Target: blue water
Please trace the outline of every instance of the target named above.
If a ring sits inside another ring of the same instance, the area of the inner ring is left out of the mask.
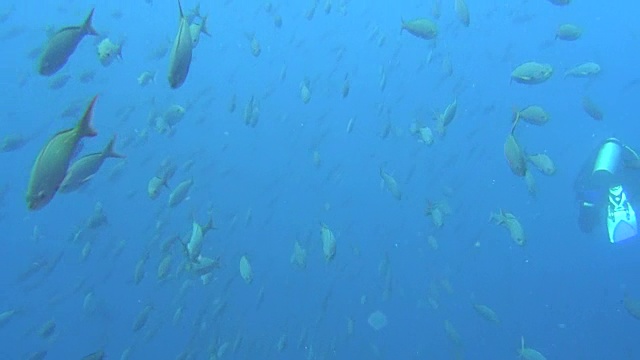
[[[334,0],[329,14],[320,0],[311,21],[305,16],[313,1],[273,1],[270,14],[262,1],[232,0],[201,4],[213,37],[201,36],[185,85],[172,91],[167,82],[168,55],[156,60],[150,55],[155,49],[170,46],[178,27],[178,5],[173,1],[97,3],[93,26],[114,41],[125,39],[122,60],[104,68],[97,59],[96,47],[101,38],[85,37],[60,74],[72,75],[67,84],[56,91],[49,88],[50,79],[37,74],[35,53],[47,41],[46,28],[79,25],[94,4],[82,1],[10,3],[5,0],[0,9],[13,9],[0,25],[3,59],[0,65],[1,102],[0,135],[23,134],[31,139],[21,149],[1,154],[2,293],[0,311],[18,310],[0,329],[0,359],[24,359],[38,351],[47,351],[46,359],[77,359],[103,349],[108,359],[119,359],[127,348],[131,359],[206,359],[228,345],[221,359],[514,359],[522,339],[550,359],[638,359],[638,320],[629,315],[622,304],[624,293],[640,297],[638,243],[610,245],[603,225],[592,234],[580,233],[572,184],[587,157],[602,140],[612,135],[637,148],[638,47],[637,6],[628,1],[607,4],[578,1],[562,8],[547,1],[468,1],[472,24],[466,29],[457,19],[450,1],[443,1],[437,41],[425,41],[400,30],[400,18],[431,17],[432,1],[374,2]],[[111,176],[121,160],[110,158],[89,185],[77,193],[58,194],[43,210],[28,212],[24,197],[33,161],[54,133],[72,127],[79,117],[60,115],[73,102],[83,107],[98,93],[93,122],[99,136],[84,140],[81,155],[101,150],[115,133],[117,151],[128,155],[122,173]],[[522,179],[512,175],[503,154],[503,142],[509,130],[512,108],[541,104],[552,116],[546,126],[520,125],[515,135],[528,152],[547,152],[559,170],[551,177],[535,173],[539,193],[532,199]],[[179,244],[170,248],[173,264],[167,281],[155,279],[164,239],[190,233],[192,220],[205,223],[211,209],[217,228],[206,235],[203,255],[220,258],[222,265],[208,285],[182,268],[186,260]],[[179,167],[169,186],[193,177],[195,183],[186,202],[169,210],[167,189],[154,201],[147,196],[147,183],[166,158]],[[427,147],[408,132],[414,117],[433,128],[432,112],[442,110],[457,97],[458,111],[446,134]],[[525,61],[549,62],[556,71],[546,83],[530,86],[510,82],[510,71]],[[174,103],[188,108],[172,137],[148,127],[149,113],[161,113]],[[489,213],[501,209],[515,213],[527,233],[526,246],[516,246],[505,229],[488,222]],[[424,212],[428,201],[445,201],[452,207],[443,227],[437,230]],[[566,69],[587,61],[599,62],[603,70],[595,79],[562,78]],[[576,42],[554,41],[555,27],[568,21],[584,28],[584,36]],[[324,261],[319,224],[331,227],[337,240],[337,254],[331,262]],[[259,101],[260,117],[256,127],[245,126],[242,112],[252,96]],[[399,202],[381,185],[380,166],[395,177],[403,196]],[[604,111],[604,121],[589,119],[579,103],[588,94]],[[102,203],[109,223],[96,229],[85,229],[97,201]],[[498,326],[483,319],[472,308],[473,301],[491,306],[502,320]],[[306,269],[298,269],[289,262],[296,240],[308,251]],[[255,277],[249,285],[241,279],[237,264],[244,254],[251,263]],[[146,305],[154,306],[147,323],[139,332],[132,332],[133,321]],[[377,309],[386,314],[389,324],[377,332],[366,320]],[[444,333],[445,319],[455,326],[463,345],[460,351]],[[136,263],[148,253],[145,278],[137,286],[133,280]],[[157,71],[155,82],[142,88],[135,79],[144,71]],[[252,56],[247,35],[254,32],[263,49],[259,57]],[[305,105],[300,96],[300,83],[309,79],[312,99]],[[53,318],[55,333],[45,339],[38,334],[40,327]],[[440,63],[450,55],[453,76],[445,77]],[[341,90],[345,73],[350,81],[350,95],[342,99]],[[79,82],[81,73],[95,71],[92,82]],[[427,245],[428,234],[438,238],[438,251]],[[282,29],[274,27],[273,14],[283,17]],[[174,312],[183,306],[184,316],[174,324]],[[238,105],[233,113],[227,110],[234,94]],[[90,242],[90,254],[81,261],[81,251]],[[288,342],[281,352],[276,345],[283,335]],[[345,131],[350,118],[356,118],[352,133]],[[381,70],[386,74],[386,87],[379,87]],[[314,150],[321,156],[320,166],[313,164]],[[429,296],[439,303],[437,310],[428,304]],[[353,319],[354,333],[348,334],[348,319]],[[82,307],[88,293],[94,295],[88,306]],[[386,258],[389,273],[379,271]],[[196,3],[184,0],[185,11]],[[390,135],[380,136],[391,125]]]

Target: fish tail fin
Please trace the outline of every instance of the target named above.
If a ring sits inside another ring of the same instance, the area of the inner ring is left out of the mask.
[[[207,212],[208,216],[209,216],[209,220],[205,227],[206,227],[212,230],[216,230],[217,228],[217,227],[213,218],[213,207],[211,206]]]
[[[206,234],[209,230],[213,230],[216,229],[216,228],[212,214],[210,212],[208,221],[202,228],[203,235],[204,234]]]
[[[520,114],[518,107],[514,105],[512,108],[512,123],[514,123],[519,120]]]
[[[166,188],[170,191],[171,191],[171,189],[168,183],[169,180],[165,173],[160,176],[160,175],[155,176],[161,181],[160,184],[160,185]]]
[[[401,17],[401,21],[400,34],[402,34],[402,33],[405,28],[405,22],[403,18],[404,17]]]
[[[208,36],[211,36],[211,34],[208,29],[207,27],[207,23],[208,15],[206,15],[202,17],[201,24],[201,29],[200,31]]]
[[[192,263],[190,253],[188,246],[188,239],[186,244],[181,237],[179,241],[179,242],[181,245],[183,252],[185,256],[189,261],[188,264],[190,264]]]
[[[517,115],[514,120],[512,126],[510,133],[513,135],[515,131],[517,124],[519,123],[520,117],[521,116]]]
[[[82,26],[86,34],[91,35],[98,35],[98,32],[93,28],[92,23],[92,19],[94,12],[95,8],[92,8],[89,14],[86,18]]]
[[[114,149],[115,141],[117,137],[118,136],[114,135],[103,151],[102,156],[105,158],[111,157],[112,158],[124,158],[127,156],[117,153]]]
[[[123,60],[122,51],[123,47],[126,42],[125,38],[124,40],[123,38],[118,46],[117,50],[116,55],[119,60]]]
[[[93,137],[97,135],[96,130],[92,126],[91,122],[93,115],[93,109],[97,99],[99,95],[95,95],[88,106],[83,116],[78,123],[76,129],[81,137]]]

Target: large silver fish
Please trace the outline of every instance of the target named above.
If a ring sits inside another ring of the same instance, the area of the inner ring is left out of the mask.
[[[114,136],[104,149],[103,151],[86,155],[74,162],[67,171],[66,175],[61,184],[58,191],[62,193],[68,193],[76,190],[89,181],[98,171],[107,158],[124,158],[124,156],[115,152],[114,147],[116,137]]]
[[[50,38],[46,44],[39,60],[38,71],[41,75],[49,76],[55,73],[63,67],[76,49],[79,43],[85,35],[96,35],[98,34],[92,26],[92,17],[95,9],[92,9],[82,25],[76,26],[66,27],[58,31]]]
[[[188,19],[184,16],[181,5],[179,0],[178,2],[180,13],[180,25],[170,55],[168,75],[168,80],[171,88],[175,89],[180,87],[186,79],[189,69],[192,57],[193,42],[191,37],[191,33]]]
[[[26,196],[27,207],[31,210],[36,210],[40,209],[50,202],[54,196],[66,175],[69,165],[78,144],[83,137],[92,137],[97,135],[97,132],[92,128],[91,123],[93,108],[97,99],[96,95],[91,101],[83,116],[74,128],[61,131],[51,138],[38,155],[32,168]]]

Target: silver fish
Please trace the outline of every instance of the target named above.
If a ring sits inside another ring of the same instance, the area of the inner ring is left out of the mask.
[[[97,132],[92,128],[91,123],[93,108],[98,96],[94,96],[87,108],[83,116],[78,122],[76,127],[61,131],[51,138],[38,155],[32,169],[27,191],[26,198],[27,205],[30,210],[39,210],[51,201],[65,177],[75,150],[78,144],[83,137],[92,137],[97,135]]]
[[[188,19],[184,16],[181,5],[179,0],[178,2],[180,13],[180,25],[170,55],[168,76],[168,80],[171,88],[176,89],[180,87],[186,79],[189,69],[192,57],[193,42],[191,36]]]
[[[95,9],[92,9],[82,25],[76,26],[66,27],[56,32],[48,41],[39,60],[38,71],[41,75],[49,76],[55,73],[63,67],[76,49],[79,42],[83,39],[85,35],[99,35],[92,26],[92,17]]]
[[[93,178],[107,158],[124,158],[124,155],[119,154],[114,151],[114,145],[116,137],[114,136],[103,151],[87,155],[79,159],[72,164],[68,170],[65,177],[62,182],[58,191],[62,193],[68,193],[76,190]]]

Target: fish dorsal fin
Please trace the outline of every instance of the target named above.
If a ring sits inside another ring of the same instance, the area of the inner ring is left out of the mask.
[[[111,157],[116,158],[125,158],[125,156],[116,152],[114,149],[115,141],[117,137],[118,136],[114,135],[101,154],[102,157],[105,158]]]
[[[179,12],[180,16],[180,20],[184,19],[185,17],[182,9],[181,2],[182,1],[178,0]]]
[[[519,123],[520,117],[519,115],[514,119],[510,133],[512,135],[514,135],[515,130],[518,123]]]

